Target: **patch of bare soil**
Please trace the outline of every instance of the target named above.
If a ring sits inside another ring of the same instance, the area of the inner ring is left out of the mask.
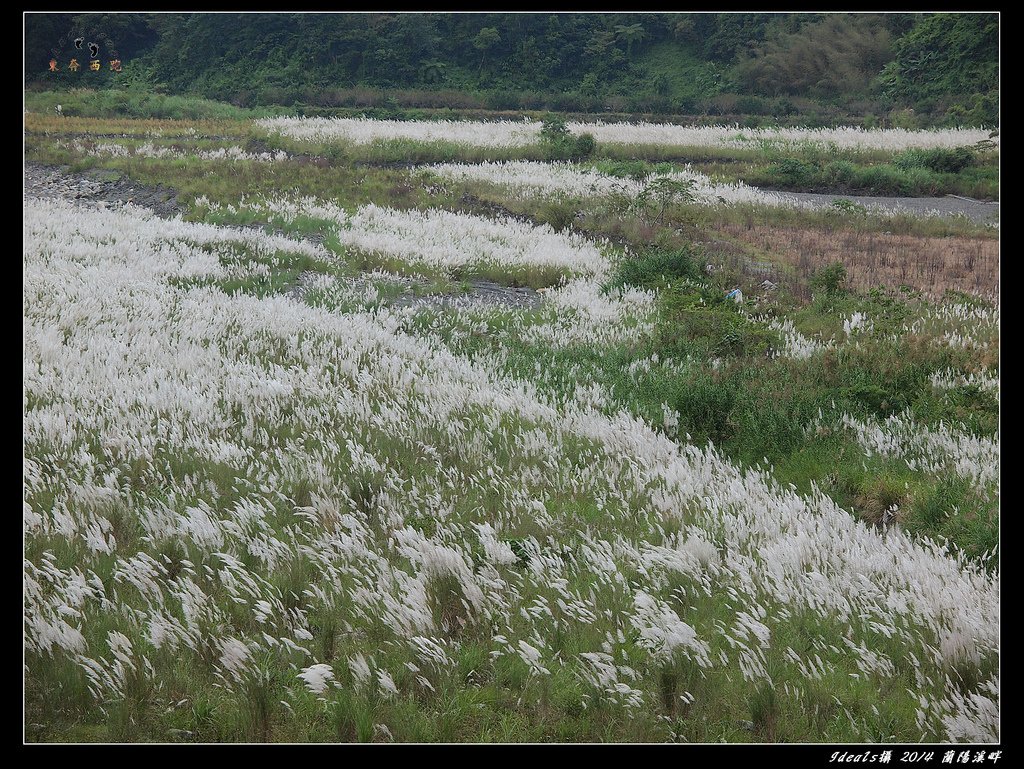
[[[950,237],[928,237],[849,230],[823,231],[812,229],[763,226],[748,228],[742,225],[725,224],[717,228],[720,234],[749,246],[772,261],[791,266],[800,278],[809,278],[818,268],[838,262],[846,267],[850,288],[861,290],[880,287],[894,288],[905,285],[931,296],[940,297],[950,289],[986,296],[997,295],[999,287],[999,240],[992,238]]]

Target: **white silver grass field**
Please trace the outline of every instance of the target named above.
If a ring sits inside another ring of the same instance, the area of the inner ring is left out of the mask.
[[[389,701],[446,687],[461,644],[454,627],[484,626],[490,659],[514,658],[528,671],[524,697],[544,697],[545,681],[567,668],[578,678],[581,708],[606,700],[634,715],[657,709],[657,694],[640,684],[643,672],[680,659],[694,669],[694,683],[721,670],[749,682],[827,683],[841,664],[871,688],[912,680],[921,740],[998,741],[999,673],[966,684],[960,672],[999,651],[999,576],[929,540],[867,526],[821,493],[801,496],[758,471],[742,472],[716,452],[672,440],[627,413],[601,408],[601,394],[580,387],[574,400],[553,404],[527,382],[500,377],[488,363],[454,355],[429,333],[416,333],[411,309],[333,312],[284,295],[225,294],[213,282],[258,273],[284,252],[331,259],[319,246],[262,233],[161,219],[142,209],[77,208],[60,201],[32,200],[24,215],[24,416],[25,634],[29,652],[82,670],[97,707],[106,709],[142,684],[171,699],[160,683],[181,658],[204,661],[218,687],[251,693],[272,662],[291,670],[282,709],[330,699],[347,687]],[[369,207],[352,214],[312,201],[279,201],[274,211],[335,219],[352,246],[442,267],[480,257],[506,266],[543,264],[567,275],[531,332],[546,345],[594,339],[643,323],[652,299],[642,291],[608,298],[596,290],[608,263],[598,245],[545,230],[442,213],[403,213]],[[992,463],[995,446],[933,431],[915,455],[908,425],[896,418],[879,426],[845,423],[871,448],[922,463]],[[331,607],[349,649],[344,664],[322,659],[309,606]],[[365,140],[358,121],[281,121],[266,123],[278,130]],[[801,621],[840,630],[800,649],[783,642],[787,626]],[[555,649],[554,639],[591,626],[608,629],[590,648]],[[474,140],[519,142],[531,125],[483,125]],[[553,504],[570,499],[595,512],[591,520],[552,515]],[[675,135],[639,125],[623,141],[676,141]],[[815,346],[789,327],[790,355],[813,355]],[[871,735],[860,714],[840,710],[854,734]],[[628,127],[588,125],[602,142]],[[708,617],[679,607],[706,601],[717,607]],[[821,140],[856,143],[860,136],[834,132]],[[662,599],[671,584],[686,598],[682,605]],[[221,255],[251,254],[227,268]],[[443,589],[459,597],[438,611]],[[814,131],[777,140],[817,140]],[[381,722],[372,731],[385,740],[391,730]],[[682,702],[708,694],[681,690]]]
[[[698,126],[646,123],[608,123],[599,122],[569,122],[565,125],[573,134],[590,133],[601,144],[658,145],[694,147],[736,147],[804,144],[853,150],[880,149],[896,151],[907,149],[968,146],[989,138],[990,131],[963,128],[930,130],[880,129],[869,130],[857,127],[823,128],[742,128],[738,125]],[[412,140],[422,142],[450,142],[468,146],[491,147],[517,147],[539,142],[542,125],[540,121],[400,121],[359,118],[280,118],[260,119],[257,124],[267,130],[301,141],[347,141],[356,144],[366,144],[383,140]]]

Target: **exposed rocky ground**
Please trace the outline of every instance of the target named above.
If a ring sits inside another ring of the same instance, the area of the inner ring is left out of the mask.
[[[398,293],[382,300],[395,307],[419,307],[462,308],[502,306],[519,309],[534,309],[542,304],[542,293],[527,287],[513,287],[482,279],[470,279],[450,293],[427,292],[423,288],[429,284],[426,280],[414,276],[390,275],[387,282],[393,287],[399,287]],[[305,294],[311,284],[319,277],[317,273],[304,273],[299,275],[295,285],[288,290],[289,295],[300,298]],[[364,290],[369,288],[370,281],[364,277],[354,278],[337,278],[356,290]]]
[[[158,216],[171,217],[186,211],[178,202],[175,190],[161,185],[150,186],[127,180],[116,172],[100,170],[72,173],[62,168],[26,162],[24,172],[24,197],[57,198],[118,204],[131,203],[135,205],[152,209]]]
[[[400,306],[417,306],[426,305],[440,307],[455,307],[466,308],[476,306],[494,306],[498,305],[522,309],[530,309],[538,307],[542,302],[542,295],[532,288],[526,287],[510,287],[489,280],[476,279],[467,281],[467,289],[464,293],[438,294],[417,296],[406,293],[394,300],[394,304]]]

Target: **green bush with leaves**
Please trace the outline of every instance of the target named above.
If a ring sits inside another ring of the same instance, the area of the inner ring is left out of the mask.
[[[832,200],[830,206],[843,216],[853,216],[863,218],[867,216],[868,212],[866,207],[851,200],[840,198]]]
[[[810,283],[812,291],[816,293],[822,293],[828,296],[842,296],[847,293],[846,286],[847,272],[845,266],[841,263],[837,262],[821,268],[812,276]]]
[[[609,287],[633,286],[643,288],[650,287],[664,281],[688,280],[695,281],[702,279],[705,258],[703,252],[696,246],[684,246],[677,249],[667,249],[656,247],[651,247],[626,257],[620,263]]]
[[[828,163],[823,170],[825,175],[830,183],[844,185],[850,184],[854,179],[856,172],[856,166],[851,162],[847,160],[836,160]]]
[[[778,180],[778,183],[789,186],[805,186],[817,176],[818,170],[814,164],[794,157],[786,157],[769,167],[769,173]]]
[[[540,134],[546,160],[581,160],[592,156],[596,149],[596,141],[592,134],[584,133],[577,137],[569,131],[564,120],[554,116],[550,116],[543,120]]]
[[[650,223],[659,224],[663,221],[666,211],[671,204],[694,202],[696,182],[692,180],[675,178],[667,176],[658,176],[647,182],[635,199],[635,208],[639,215]]]
[[[971,149],[967,147],[950,148],[910,149],[897,154],[893,160],[893,165],[902,170],[906,171],[916,168],[925,168],[938,173],[949,173],[956,174],[973,165],[976,159]]]

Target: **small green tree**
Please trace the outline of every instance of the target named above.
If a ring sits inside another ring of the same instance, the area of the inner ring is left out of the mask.
[[[543,141],[552,142],[560,142],[571,137],[571,133],[569,131],[565,121],[555,116],[549,116],[542,120],[542,126],[540,134]]]
[[[431,84],[436,84],[442,82],[445,78],[447,66],[445,63],[437,61],[431,61],[423,64],[420,69],[420,75],[424,82]]]
[[[677,40],[689,43],[695,42],[697,38],[695,27],[693,20],[687,18],[676,22],[672,28],[672,35]]]
[[[625,42],[627,47],[627,55],[632,55],[634,45],[639,42],[646,36],[646,32],[640,23],[629,25],[616,25],[614,28],[616,37]]]
[[[821,268],[815,272],[810,281],[812,291],[822,293],[827,296],[842,296],[846,294],[847,271],[842,263],[837,262]]]
[[[543,120],[540,134],[542,143],[545,148],[545,157],[549,160],[577,160],[591,156],[596,148],[596,142],[592,134],[586,133],[576,137],[570,132],[564,120],[553,115]]]
[[[482,76],[483,69],[486,58],[488,52],[501,41],[500,35],[497,29],[493,27],[483,27],[473,40],[473,45],[477,50],[481,51],[481,57],[478,77]]]
[[[692,202],[695,198],[695,192],[696,182],[688,179],[678,179],[667,176],[657,176],[646,183],[636,199],[636,207],[638,212],[651,223],[662,223],[667,207],[673,203]]]

